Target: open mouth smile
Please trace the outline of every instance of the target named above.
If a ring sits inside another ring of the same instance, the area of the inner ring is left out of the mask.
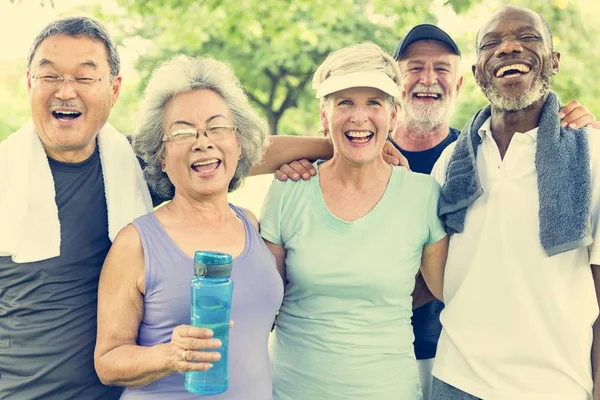
[[[222,161],[216,158],[211,159],[198,161],[191,164],[191,169],[193,170],[201,176],[209,176],[215,174],[222,162]]]
[[[515,64],[506,65],[501,67],[496,70],[495,74],[494,74],[496,78],[513,78],[525,75],[531,71],[531,67],[523,63],[513,63]]]
[[[374,132],[368,131],[348,131],[344,133],[345,137],[353,144],[361,145],[364,144],[368,143],[374,136]]]
[[[72,121],[80,117],[82,114],[81,112],[69,110],[55,110],[51,112],[53,117],[59,120],[60,121],[65,122]]]
[[[434,100],[438,100],[442,98],[442,96],[440,93],[426,92],[414,92],[416,93],[412,93],[412,95],[413,99],[424,100],[432,99]]]

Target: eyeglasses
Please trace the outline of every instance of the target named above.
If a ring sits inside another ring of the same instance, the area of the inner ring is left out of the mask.
[[[208,126],[202,129],[189,128],[176,130],[166,134],[162,137],[162,142],[173,141],[171,142],[182,144],[190,144],[199,138],[200,134],[202,134],[206,137],[216,141],[224,139],[232,133],[237,131],[237,127],[233,125],[211,125],[213,126]]]
[[[97,83],[101,82],[104,79],[100,78],[85,77],[65,78],[60,76],[52,75],[31,75],[31,78],[39,81],[41,88],[45,90],[58,90],[62,86],[63,82],[67,81],[72,85],[75,90],[80,91],[85,91],[89,90]]]

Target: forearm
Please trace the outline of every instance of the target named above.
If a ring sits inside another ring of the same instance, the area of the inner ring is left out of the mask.
[[[271,136],[269,139],[269,145],[261,163],[250,170],[250,175],[257,175],[274,173],[283,165],[297,160],[304,159],[316,160],[319,159],[328,159],[332,157],[333,153],[333,148],[330,142],[327,138],[321,137],[285,136]]]
[[[168,367],[168,353],[165,348],[166,344],[161,344],[149,347],[134,345],[122,345],[97,358],[95,364],[98,375],[102,383],[106,385],[119,386],[134,388],[141,387],[162,378],[171,375],[174,371]]]
[[[593,400],[600,400],[600,316],[593,325],[593,339],[591,355],[592,372],[592,376],[594,384],[593,396]],[[600,306],[600,266],[591,264],[592,274],[594,281],[597,300]]]
[[[600,319],[595,322],[593,329],[593,339],[591,359],[592,363],[592,374],[594,385],[593,400],[600,400]]]

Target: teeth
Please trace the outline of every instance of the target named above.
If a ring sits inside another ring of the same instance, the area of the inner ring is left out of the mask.
[[[210,159],[212,160],[203,161],[194,163],[192,166],[200,166],[207,165],[211,164],[216,163],[220,160],[217,159]]]
[[[414,94],[416,95],[414,96],[419,97],[424,97],[439,98],[440,94],[436,93],[423,93],[419,92]]]
[[[54,112],[67,115],[73,115],[80,114],[79,112],[73,111],[62,111],[58,110]]]
[[[356,138],[368,137],[367,136],[371,135],[371,132],[365,131],[350,131],[346,133],[348,136]]]
[[[500,68],[496,73],[496,77],[502,77],[506,71],[510,70],[516,70],[522,73],[527,73],[530,71],[530,67],[524,64],[511,64],[513,65],[508,65]]]

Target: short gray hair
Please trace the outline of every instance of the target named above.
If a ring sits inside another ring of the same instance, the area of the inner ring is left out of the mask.
[[[53,36],[62,36],[79,37],[84,36],[99,42],[103,43],[107,51],[107,61],[109,65],[111,78],[115,77],[119,74],[120,68],[120,60],[117,48],[104,26],[97,21],[87,17],[69,17],[56,20],[47,25],[38,35],[35,39],[30,49],[27,61],[27,69],[31,68],[32,61],[39,46],[46,39]]]
[[[149,185],[157,195],[167,198],[173,198],[175,188],[162,168],[161,162],[164,146],[162,140],[164,133],[164,114],[167,103],[177,94],[201,89],[211,90],[222,97],[233,116],[233,121],[237,128],[237,135],[241,145],[242,158],[238,163],[235,173],[229,185],[229,193],[240,186],[252,167],[260,162],[267,146],[268,126],[265,120],[261,118],[251,106],[237,77],[227,64],[209,57],[190,57],[181,55],[168,60],[154,70],[147,86],[140,110],[137,117],[133,144],[134,150],[145,162],[144,173]]]

